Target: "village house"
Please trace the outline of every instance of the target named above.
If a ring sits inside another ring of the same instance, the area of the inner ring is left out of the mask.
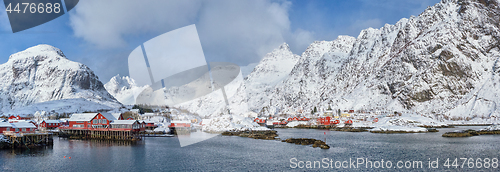
[[[136,132],[140,131],[144,131],[144,126],[137,120],[115,120],[110,123],[110,128],[113,130],[121,130],[119,129],[126,130],[131,130]]]
[[[3,131],[12,131],[10,130],[14,127],[10,124],[12,123],[4,122],[0,122],[0,133],[3,133]]]
[[[63,124],[60,120],[45,120],[41,122],[39,126],[40,128],[49,129],[55,129]]]
[[[120,120],[124,120],[122,114],[123,113],[111,113],[111,114],[115,119]]]
[[[12,127],[13,128],[15,133],[34,133],[36,129],[36,126],[34,124],[27,122],[20,122],[16,123],[11,123]]]
[[[12,115],[11,116],[10,115],[8,119],[11,120],[29,120],[32,118],[26,117],[22,117],[19,115],[16,116]]]
[[[106,139],[129,140],[133,140],[140,139],[140,132],[144,131],[145,123],[142,123],[137,120],[119,120],[115,118],[117,117],[121,118],[117,114],[105,113],[83,113],[79,114],[73,114],[69,120],[69,125],[60,127],[61,132],[65,134],[70,135],[94,139]]]
[[[72,128],[84,129],[99,128],[107,128],[110,122],[117,119],[111,114],[109,113],[82,113],[80,114],[73,114],[69,120],[69,127]]]
[[[188,121],[172,121],[170,125],[169,124],[169,128],[178,128],[182,127],[189,128],[191,127],[191,123]]]

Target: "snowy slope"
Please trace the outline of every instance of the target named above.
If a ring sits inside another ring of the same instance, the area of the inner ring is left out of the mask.
[[[352,48],[346,47],[348,54],[334,56],[328,51],[334,51],[339,48],[332,48],[325,50],[321,47],[329,47],[330,42],[315,42],[304,53],[284,83],[279,85],[274,93],[272,104],[279,106],[291,106],[297,108],[311,109],[316,106],[324,109],[330,105],[335,108],[374,111],[401,111],[439,115],[446,115],[452,117],[487,117],[500,114],[496,104],[500,101],[498,85],[499,79],[498,60],[500,56],[499,43],[500,38],[499,23],[500,13],[498,1],[452,1],[445,0],[427,9],[419,16],[401,20],[394,25],[386,25],[378,30],[370,28],[362,31],[352,44],[346,40],[344,46],[352,45]]]
[[[243,79],[242,74],[225,87],[229,102],[229,106],[227,108],[220,90],[214,92],[210,94],[194,100],[181,104],[176,107],[188,110],[203,117],[212,116],[220,116],[227,113],[227,109],[233,114],[241,115],[245,116],[250,111],[257,111],[261,110],[263,105],[265,106],[269,104],[271,95],[276,85],[284,80],[288,75],[297,61],[299,56],[292,53],[289,48],[288,44],[284,43],[270,53],[268,53],[254,69],[252,73]]]
[[[380,28],[369,28],[361,31],[357,37],[341,36],[332,41],[317,41],[311,44],[301,56],[293,55],[289,50],[288,45],[284,44],[265,56],[262,60],[244,80],[233,83],[228,108],[223,102],[222,93],[215,92],[190,102],[184,103],[178,107],[205,116],[219,116],[229,110],[234,114],[245,114],[244,110],[265,114],[303,109],[307,113],[317,106],[321,111],[330,106],[335,109],[348,109],[387,113],[399,112],[424,115],[432,118],[461,119],[479,117],[484,118],[499,117],[500,110],[497,105],[500,100],[500,0],[444,0],[428,8],[419,15],[401,19],[393,25],[387,24]]]
[[[93,71],[83,64],[71,61],[66,58],[62,51],[49,45],[39,45],[11,55],[6,63],[0,65],[0,96],[1,113],[15,112],[19,112],[18,110],[31,105],[55,100],[72,99],[71,102],[75,103],[74,108],[78,109],[76,101],[81,99],[83,107],[92,102],[91,104],[100,104],[89,106],[106,109],[122,107],[122,105],[106,91],[103,85]],[[55,109],[58,109],[58,102],[53,102],[50,106]],[[36,111],[30,112],[23,110],[21,111],[32,114]],[[67,104],[62,103],[60,107],[67,106]]]
[[[115,75],[117,76],[112,77],[109,82],[107,82],[104,86],[108,92],[120,102],[123,104],[128,105],[132,105],[136,104],[134,95],[137,95],[145,89],[147,87],[138,87],[133,79],[128,76],[119,77],[121,76],[119,75]]]

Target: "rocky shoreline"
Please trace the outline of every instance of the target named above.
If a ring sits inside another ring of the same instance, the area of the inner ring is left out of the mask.
[[[311,145],[315,148],[318,147],[322,149],[328,149],[331,147],[324,142],[320,140],[305,138],[291,138],[283,140],[276,138],[278,135],[276,130],[267,130],[265,131],[228,131],[221,133],[221,135],[228,136],[235,136],[251,138],[255,139],[270,140],[281,140],[282,142],[293,143],[300,145]]]
[[[398,134],[413,133],[426,133],[429,131],[398,131],[389,130],[385,131],[370,131],[371,133],[375,133],[390,134]]]
[[[373,129],[370,127],[336,127],[329,130],[331,131],[335,131],[352,132],[367,132],[369,128],[370,129]]]
[[[277,131],[273,130],[267,130],[265,131],[228,131],[221,133],[221,135],[228,136],[235,136],[246,137],[255,139],[272,140],[277,140],[276,136],[277,138],[278,136]]]
[[[495,135],[500,134],[500,130],[494,130],[490,131],[486,130],[481,130],[477,131],[475,130],[469,129],[467,130],[451,132],[447,132],[442,135],[442,137],[469,137],[483,135]]]
[[[293,143],[299,145],[312,145],[313,148],[320,147],[318,148],[325,149],[329,149],[330,147],[323,141],[314,139],[304,138],[290,138],[288,139],[282,140],[282,142]]]

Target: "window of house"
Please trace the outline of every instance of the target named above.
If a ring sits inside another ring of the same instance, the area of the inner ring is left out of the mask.
[[[105,119],[103,119],[103,123],[107,123],[107,120]]]
[[[19,128],[17,128],[16,127],[15,132],[19,132]]]
[[[6,128],[6,131],[10,131],[10,128]]]

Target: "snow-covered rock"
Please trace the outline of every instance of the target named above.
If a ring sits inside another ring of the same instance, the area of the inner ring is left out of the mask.
[[[210,132],[214,133],[228,131],[236,131],[257,130],[269,130],[268,128],[264,127],[261,126],[254,122],[253,123],[253,119],[236,115],[223,115],[223,116],[211,118],[212,119],[203,119],[202,124],[202,130],[205,132]]]
[[[295,127],[299,125],[308,125],[311,123],[307,121],[293,121],[288,123],[287,124],[286,126],[291,128]]]
[[[137,86],[137,85],[133,79],[128,76],[119,77],[121,76],[119,75],[115,75],[117,76],[112,77],[109,82],[107,82],[104,86],[109,93],[113,96],[120,102],[123,104],[128,105],[132,105],[136,104],[136,96],[140,94],[145,88],[148,88],[145,86],[141,87]]]
[[[499,0],[480,1],[472,0],[444,0],[428,8],[418,16],[400,19],[394,26],[387,24],[379,29],[370,28],[363,30],[357,37],[341,36],[332,41],[319,41],[312,43],[298,59],[283,46],[267,55],[255,68],[238,91],[239,96],[235,96],[230,102],[247,102],[248,109],[255,112],[265,112],[271,115],[289,108],[302,109],[307,112],[314,108],[325,109],[329,106],[335,109],[348,109],[388,113],[397,112],[424,114],[433,118],[445,115],[448,119],[487,118],[500,115],[500,108],[496,107],[500,100],[500,11]],[[198,108],[193,106],[189,110],[205,109],[200,100]]]
[[[386,117],[380,118],[378,122],[373,123],[370,127],[374,127],[369,131],[395,131],[416,132],[427,132],[427,129],[423,127],[443,127],[447,126],[447,124],[425,117],[419,115],[405,114],[406,115],[395,117]]]
[[[500,129],[500,125],[496,124],[497,125],[492,125],[487,127],[483,129],[480,130],[482,131],[499,131]]]
[[[27,106],[38,106],[37,104],[55,101],[71,99],[71,102],[82,101],[83,109],[89,104],[95,104],[107,108],[118,108],[122,106],[115,98],[108,93],[101,82],[91,69],[89,69],[86,65],[68,60],[61,50],[49,45],[41,44],[11,55],[6,63],[0,65],[0,96],[0,106],[2,113],[23,111],[23,113],[33,114],[38,108],[31,108],[35,111],[28,111],[23,108]],[[47,103],[52,107],[56,109],[63,109],[62,106],[67,106],[67,104],[58,105],[58,103]],[[74,105],[72,109],[80,109]]]

